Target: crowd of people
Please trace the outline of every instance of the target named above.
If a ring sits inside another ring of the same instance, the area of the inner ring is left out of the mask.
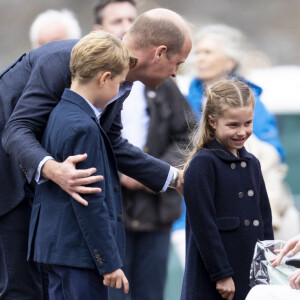
[[[290,287],[256,286],[250,292],[249,275],[256,240],[273,240],[281,231],[281,219],[293,203],[283,180],[286,174],[285,157],[275,118],[260,100],[261,88],[243,78],[239,73],[243,53],[244,37],[239,30],[222,24],[201,27],[194,40],[188,24],[179,14],[167,9],[152,9],[138,16],[134,0],[105,0],[98,3],[94,10],[93,31],[82,38],[80,26],[74,14],[68,10],[47,10],[35,19],[30,29],[30,38],[33,50],[21,56],[0,73],[1,129],[0,158],[1,162],[0,231],[0,299],[55,299],[163,300],[172,230],[180,228],[179,254],[184,247],[184,274],[180,300],[217,299],[239,300],[270,299],[298,299],[300,291],[300,274],[298,270],[290,276]],[[190,82],[188,94],[184,96],[176,84],[176,75],[192,49],[195,53],[196,77]],[[293,256],[300,248],[300,235],[290,240],[272,263],[275,268],[288,252]],[[299,228],[297,212],[292,222]]]

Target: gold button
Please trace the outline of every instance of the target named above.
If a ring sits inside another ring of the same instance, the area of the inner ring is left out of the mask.
[[[239,192],[238,196],[239,198],[243,198],[244,196],[243,192]]]
[[[241,161],[241,167],[244,168],[247,166],[247,163],[243,161],[242,163]]]
[[[250,220],[246,219],[245,221],[244,219],[244,224],[245,226],[249,226],[250,224]]]
[[[257,227],[258,225],[259,227],[259,222],[260,224],[259,220],[254,220],[253,223],[253,225]]]
[[[252,190],[250,190],[247,192],[248,196],[252,197],[254,195],[254,191]]]
[[[231,169],[235,169],[236,168],[236,164],[235,163],[231,163]]]

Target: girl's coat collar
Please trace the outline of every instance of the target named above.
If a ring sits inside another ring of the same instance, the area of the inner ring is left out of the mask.
[[[217,140],[212,140],[214,141],[209,142],[207,146],[203,149],[208,149],[212,151],[216,156],[222,160],[228,161],[230,162],[246,160],[251,160],[252,158],[251,154],[243,147],[239,150],[239,153],[240,157],[237,157],[230,152],[230,151],[220,144]]]

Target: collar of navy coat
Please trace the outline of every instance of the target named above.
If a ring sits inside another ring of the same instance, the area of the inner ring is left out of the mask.
[[[208,145],[203,149],[207,149],[212,150],[215,155],[220,159],[224,161],[231,162],[239,162],[243,160],[251,160],[252,158],[252,156],[243,146],[240,150],[239,148],[239,153],[240,157],[237,157],[234,155],[226,148],[222,145],[215,139],[208,143]]]
[[[96,116],[94,111],[93,110],[83,97],[67,88],[66,88],[62,96],[62,101],[68,101],[78,106],[93,119],[94,119],[96,123],[100,126],[100,124],[99,120]]]

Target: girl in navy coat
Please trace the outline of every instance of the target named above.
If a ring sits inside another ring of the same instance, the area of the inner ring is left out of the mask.
[[[188,157],[184,172],[184,196],[187,208],[186,227],[186,265],[181,296],[181,300],[208,300],[227,299],[244,300],[249,290],[249,278],[250,266],[256,241],[273,239],[271,210],[259,162],[254,156],[245,150],[244,144],[252,133],[253,114],[255,103],[254,96],[245,83],[235,80],[217,82],[208,90],[207,101],[199,128],[195,134],[194,141],[194,147]]]

